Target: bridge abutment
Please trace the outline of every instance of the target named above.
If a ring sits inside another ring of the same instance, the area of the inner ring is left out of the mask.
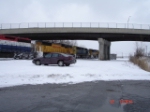
[[[104,38],[100,38],[98,39],[99,45],[99,59],[102,60],[109,60],[110,58],[110,50],[111,42],[108,41],[103,39]]]

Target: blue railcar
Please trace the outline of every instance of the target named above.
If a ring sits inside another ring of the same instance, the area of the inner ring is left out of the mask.
[[[7,55],[7,58],[9,54],[11,54],[10,57],[12,57],[12,54],[17,53],[23,53],[21,52],[30,53],[32,51],[31,42],[31,40],[27,38],[16,37],[12,36],[4,35],[0,35],[0,56],[6,57],[4,56]]]

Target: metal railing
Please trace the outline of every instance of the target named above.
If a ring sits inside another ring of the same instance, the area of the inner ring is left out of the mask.
[[[134,29],[145,29],[150,30],[150,25],[148,24],[141,24],[125,23],[100,23],[96,22],[98,23],[94,22],[96,23],[92,22],[72,22],[74,23],[68,22],[58,22],[60,23],[56,22],[58,23],[52,22],[45,22],[47,23],[42,22],[40,23],[1,23],[0,25],[0,29],[13,29],[28,28],[119,28]]]

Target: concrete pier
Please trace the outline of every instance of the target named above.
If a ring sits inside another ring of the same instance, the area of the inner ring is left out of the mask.
[[[104,38],[100,38],[98,39],[99,45],[99,59],[102,60],[109,60],[110,58],[110,48],[111,42],[108,41],[103,39]]]

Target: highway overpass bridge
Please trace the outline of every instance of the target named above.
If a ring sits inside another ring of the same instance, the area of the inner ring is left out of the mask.
[[[109,23],[62,23],[36,23],[32,24],[26,23],[20,23],[16,24],[1,24],[0,33],[1,34],[18,36],[23,37],[27,37],[33,40],[64,40],[68,39],[73,40],[98,40],[99,44],[99,48],[100,52],[99,59],[103,60],[107,59],[105,60],[109,59],[110,49],[111,42],[118,41],[145,41],[150,42],[150,25],[133,24]]]

